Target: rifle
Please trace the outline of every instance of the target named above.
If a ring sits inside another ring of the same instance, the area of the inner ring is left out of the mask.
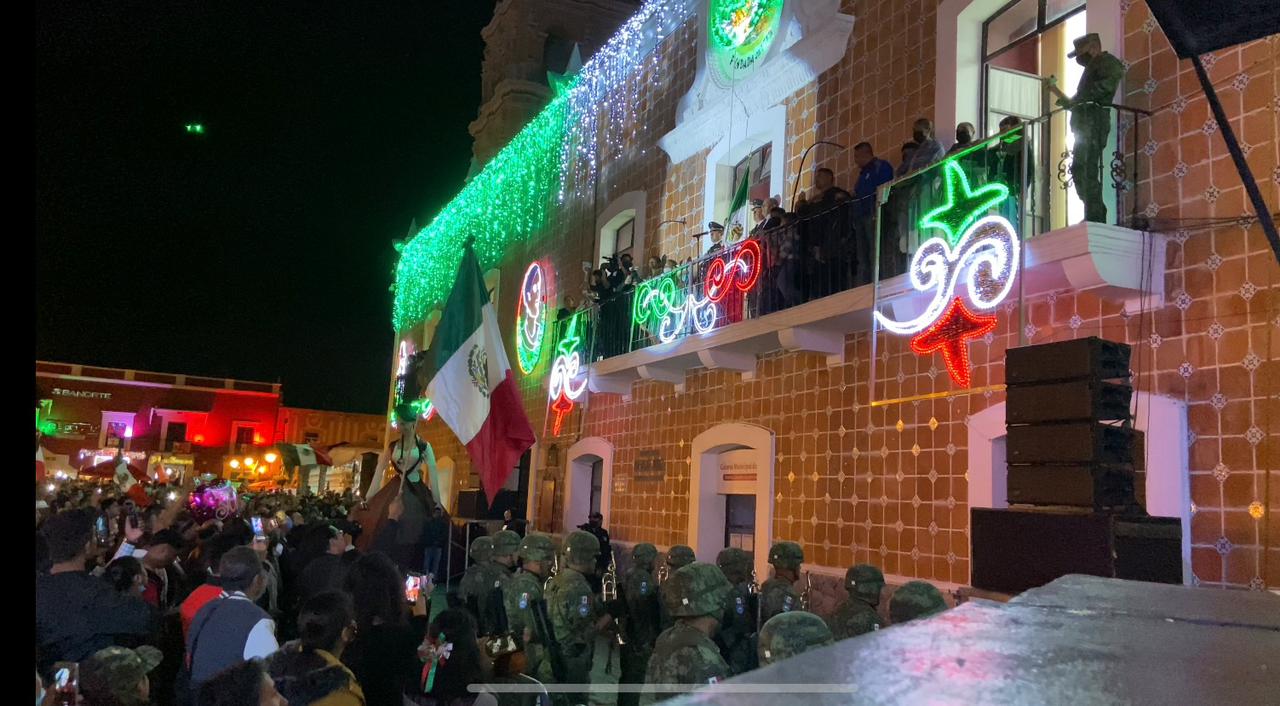
[[[532,602],[532,614],[534,625],[534,630],[538,640],[546,650],[553,676],[558,683],[565,683],[567,676],[567,667],[561,646],[555,634],[548,612],[548,606],[545,599],[541,598]]]

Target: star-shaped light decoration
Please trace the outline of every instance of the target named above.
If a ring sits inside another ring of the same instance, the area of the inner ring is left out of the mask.
[[[990,209],[1004,201],[1009,195],[1009,187],[999,183],[988,183],[975,190],[971,189],[968,179],[960,165],[953,159],[944,163],[943,174],[945,200],[943,204],[924,214],[919,223],[920,229],[937,228],[944,232],[947,242],[954,246],[966,230]]]
[[[956,297],[943,315],[932,326],[913,337],[910,342],[911,349],[921,356],[940,350],[952,380],[960,387],[969,387],[971,379],[967,341],[981,337],[995,328],[997,317],[977,315],[969,311],[961,298]]]
[[[569,92],[582,68],[583,64],[579,45],[575,43],[570,57],[563,73],[547,72],[548,85],[553,89],[553,100]]]

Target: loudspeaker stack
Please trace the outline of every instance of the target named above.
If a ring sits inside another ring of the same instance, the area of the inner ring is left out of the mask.
[[[973,586],[1013,594],[1070,573],[1077,573],[1173,583],[1181,581],[1180,525],[1176,519],[1148,517],[1139,501],[1143,480],[1143,435],[1133,428],[1129,346],[1096,338],[1083,339],[1010,349],[1006,356],[1007,494],[1009,509],[972,509]]]

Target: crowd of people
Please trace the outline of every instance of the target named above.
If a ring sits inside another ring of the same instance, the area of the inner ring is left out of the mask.
[[[611,542],[598,513],[560,542],[507,517],[500,532],[475,539],[469,551],[472,562],[458,582],[439,582],[415,572],[430,565],[405,567],[392,560],[382,545],[395,537],[404,502],[393,499],[385,523],[368,551],[357,550],[359,500],[350,494],[316,497],[277,493],[239,498],[234,513],[201,521],[186,502],[188,487],[140,507],[133,497],[116,495],[112,487],[70,483],[38,506],[36,522],[36,703],[123,706],[178,704],[191,706],[317,704],[324,706],[499,703],[585,703],[585,695],[545,689],[548,684],[587,685],[604,669],[620,684],[702,684],[732,676],[821,644],[877,629],[886,623],[876,609],[885,580],[873,566],[853,567],[847,577],[850,599],[824,621],[809,613],[800,584],[803,555],[798,545],[782,542],[769,552],[775,575],[756,590],[749,553],[727,548],[711,563],[697,562],[690,547],[671,547],[662,567],[654,567],[659,553],[652,544],[635,545],[626,575],[617,576]],[[909,584],[896,592],[888,614],[895,624],[945,607],[942,596],[929,584]],[[664,695],[623,688],[620,703],[652,702]],[[521,694],[494,690],[492,684],[521,684],[532,687]]]
[[[954,155],[972,180],[997,180],[1009,187],[1015,196],[1002,205],[1002,214],[1016,221],[1023,164],[1021,121],[1012,115],[999,122],[1000,132],[1010,136],[980,149],[974,125],[966,122],[956,125],[954,142],[948,149],[936,138],[932,121],[923,117],[914,123],[912,139],[902,145],[897,167],[877,154],[870,142],[857,142],[852,151],[857,170],[851,191],[838,185],[833,170],[820,166],[813,172],[813,188],[799,194],[788,211],[777,197],[751,199],[749,229],[735,222],[728,227],[713,220],[697,238],[699,257],[678,262],[662,254],[650,257],[645,268],[638,267],[630,253],[606,257],[601,267],[591,271],[579,298],[568,294],[559,313],[561,322],[576,311],[595,308],[594,359],[608,358],[657,341],[655,326],[633,323],[633,295],[641,283],[667,274],[676,278],[678,288],[698,297],[704,291],[712,260],[734,254],[744,240],[753,239],[761,245],[760,280],[750,293],[729,292],[718,303],[716,326],[774,312],[871,282],[877,273],[881,279],[901,274],[921,238],[917,224],[922,214],[936,203],[943,187],[943,175],[934,170],[924,178],[908,178]],[[895,181],[884,204],[875,203],[881,187]],[[684,322],[692,330],[693,321]]]

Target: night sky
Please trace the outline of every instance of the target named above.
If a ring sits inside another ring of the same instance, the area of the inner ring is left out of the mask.
[[[395,253],[389,242],[404,236],[413,217],[422,225],[459,190],[471,156],[467,126],[477,113],[483,44],[479,32],[492,16],[493,1],[419,2],[179,1],[127,0],[93,3],[48,0],[37,5],[37,357],[46,360],[282,382],[287,405],[373,413],[384,411],[393,341],[388,287]],[[189,135],[183,126],[202,122],[205,135]]]

